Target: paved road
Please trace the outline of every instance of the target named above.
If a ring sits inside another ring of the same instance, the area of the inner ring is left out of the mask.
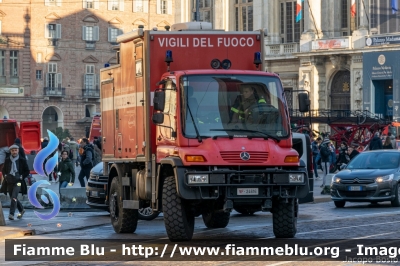
[[[372,205],[365,203],[349,203],[346,208],[340,209],[335,208],[333,202],[300,205],[297,239],[344,239],[355,238],[378,239],[397,239],[400,232],[400,208],[392,208],[388,202],[377,205]],[[150,222],[139,221],[138,228],[134,234],[116,234],[108,223],[108,217],[106,213],[84,214],[75,213],[76,222],[89,224],[96,221],[99,225],[98,227],[75,230],[60,231],[31,237],[24,237],[28,239],[147,239],[152,240],[167,239],[162,216]],[[201,217],[196,219],[194,239],[225,239],[229,238],[254,239],[274,238],[272,230],[272,215],[268,213],[257,213],[252,216],[244,216],[233,212],[228,227],[221,229],[206,229]],[[168,265],[176,264],[187,265],[254,265],[259,263],[245,262],[213,262],[205,263],[187,262],[183,263],[171,262],[162,263],[158,262],[106,262],[102,263],[98,262],[88,263],[89,262],[74,263],[73,265]],[[351,265],[347,263],[334,262],[320,262],[316,263],[308,262],[301,263],[271,262],[264,261],[259,265]],[[37,263],[21,262],[4,262],[8,265],[25,265]],[[4,260],[4,249],[1,245],[0,255]],[[57,265],[71,265],[71,263],[57,263]],[[38,265],[55,265],[47,262]]]

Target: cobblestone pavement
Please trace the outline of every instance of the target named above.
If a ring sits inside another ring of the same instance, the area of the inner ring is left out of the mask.
[[[375,239],[379,242],[386,239],[397,239],[400,231],[400,208],[390,207],[390,203],[382,203],[378,205],[373,205],[366,203],[350,203],[341,209],[335,208],[333,202],[326,202],[317,204],[304,204],[300,205],[297,239],[332,239],[341,239],[360,238]],[[225,239],[229,238],[252,239],[274,238],[272,230],[272,215],[268,213],[257,213],[251,216],[244,216],[234,212],[231,216],[230,224],[224,229],[206,229],[201,217],[196,218],[194,239]],[[144,239],[148,239],[154,242],[158,239],[167,239],[162,216],[152,221],[140,221],[135,234],[116,234],[110,225],[106,224],[84,229],[62,231],[24,238],[29,239]],[[13,265],[104,265],[330,265],[357,265],[356,263],[336,262],[270,262],[266,261],[260,262],[252,262],[240,261],[232,262],[228,261],[214,262],[108,262],[78,262],[74,263],[44,262],[4,262],[4,241],[0,246],[0,264]],[[90,219],[90,215],[86,215],[84,220],[77,219],[77,223],[90,224],[92,220],[100,220],[98,215]]]

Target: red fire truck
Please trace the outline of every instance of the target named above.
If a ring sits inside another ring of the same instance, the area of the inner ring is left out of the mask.
[[[195,217],[201,215],[206,226],[210,228],[222,228],[228,225],[233,206],[260,206],[263,211],[270,211],[273,215],[273,230],[276,237],[294,237],[297,231],[298,199],[307,196],[309,189],[306,166],[292,146],[289,116],[281,82],[277,74],[263,72],[263,49],[264,31],[244,32],[228,32],[212,30],[209,23],[191,23],[173,25],[171,31],[146,31],[140,28],[117,38],[120,48],[118,54],[119,64],[101,70],[101,123],[103,158],[105,165],[112,163],[108,170],[108,199],[113,228],[117,233],[134,232],[137,226],[139,207],[150,206],[155,211],[163,211],[167,235],[171,241],[190,240],[193,236]],[[304,112],[308,109],[306,93],[298,101]]]

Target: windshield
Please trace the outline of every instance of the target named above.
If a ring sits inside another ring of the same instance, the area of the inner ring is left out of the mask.
[[[189,138],[222,136],[245,137],[258,137],[287,138],[289,133],[288,121],[285,113],[286,103],[282,95],[283,94],[280,81],[277,77],[260,76],[250,75],[193,75],[191,76],[183,76],[180,81],[182,102],[183,132],[185,136]]]
[[[382,153],[372,152],[370,153],[368,152],[358,154],[348,165],[346,169],[396,169],[399,165],[399,154],[390,152]]]

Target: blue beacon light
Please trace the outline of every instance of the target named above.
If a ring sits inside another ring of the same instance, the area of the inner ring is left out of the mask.
[[[253,62],[256,66],[258,70],[260,64],[262,63],[261,58],[261,53],[259,52],[255,52],[254,55],[254,60]]]
[[[170,63],[173,62],[172,52],[171,50],[167,50],[166,53],[165,61],[167,64],[167,70],[169,73],[170,69]]]

